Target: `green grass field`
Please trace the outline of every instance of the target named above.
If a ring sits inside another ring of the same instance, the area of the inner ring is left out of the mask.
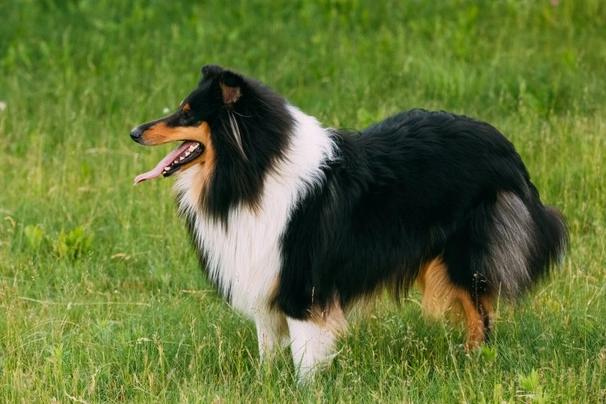
[[[0,403],[149,403],[333,402],[606,403],[606,69],[606,4],[602,0],[388,1],[337,0],[277,2],[249,1],[159,1],[16,0],[0,2],[0,194]],[[422,320],[417,292],[399,306],[385,299],[371,315],[352,322],[351,333],[338,344],[341,352],[331,368],[304,389],[296,385],[289,356],[259,368],[255,327],[227,306],[205,282],[171,197],[172,178],[132,186],[134,176],[151,168],[171,147],[151,149],[138,146],[128,136],[133,125],[162,116],[165,108],[173,110],[197,83],[201,65],[212,62],[229,66],[265,82],[307,112],[330,126],[357,128],[409,107],[450,110],[491,122],[515,143],[545,201],[566,213],[571,233],[570,250],[561,269],[516,306],[499,307],[493,343],[468,356],[460,348],[465,334],[447,324]]]

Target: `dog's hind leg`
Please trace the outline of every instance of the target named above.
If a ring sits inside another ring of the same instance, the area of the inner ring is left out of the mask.
[[[422,306],[424,314],[437,319],[448,313],[452,319],[462,319],[464,315],[467,332],[466,350],[470,350],[484,342],[491,326],[492,316],[492,305],[488,297],[483,296],[477,299],[472,298],[472,292],[463,287],[453,283],[447,265],[438,258],[429,263],[421,270],[417,281],[423,295]]]
[[[494,311],[493,304],[490,298],[485,296],[479,298],[479,310],[482,316],[484,325],[484,336],[485,340],[490,339],[493,327],[494,315]]]
[[[467,338],[465,348],[469,351],[480,345],[484,342],[488,330],[485,324],[490,321],[486,319],[493,314],[488,314],[484,311],[488,309],[480,305],[475,305],[470,293],[462,289],[459,289],[457,295],[457,299],[464,311],[466,320],[467,332]]]

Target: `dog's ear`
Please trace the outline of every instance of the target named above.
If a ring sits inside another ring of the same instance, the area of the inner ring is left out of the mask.
[[[213,79],[222,73],[225,70],[220,66],[212,64],[208,64],[201,67],[201,73],[202,77],[198,83],[198,87],[202,86],[203,84],[209,80]]]
[[[202,66],[201,71],[202,76],[202,80],[206,80],[211,79],[217,76],[225,70],[221,67],[221,66],[213,64],[209,64]]]
[[[231,71],[225,70],[221,75],[220,81],[220,85],[222,93],[224,103],[227,105],[232,105],[238,101],[242,94],[242,87],[244,80],[242,76]]]

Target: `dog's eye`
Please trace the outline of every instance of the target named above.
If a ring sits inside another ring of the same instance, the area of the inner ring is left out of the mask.
[[[189,110],[185,110],[181,112],[181,116],[180,118],[183,123],[188,122],[191,118],[192,116],[190,111]]]

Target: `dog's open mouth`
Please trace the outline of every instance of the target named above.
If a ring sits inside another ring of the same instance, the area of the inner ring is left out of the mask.
[[[155,178],[161,175],[168,177],[177,171],[185,164],[190,162],[202,154],[204,147],[201,143],[193,141],[186,141],[176,148],[160,161],[155,168],[145,173],[139,174],[135,179],[135,184],[139,183],[143,181]]]

